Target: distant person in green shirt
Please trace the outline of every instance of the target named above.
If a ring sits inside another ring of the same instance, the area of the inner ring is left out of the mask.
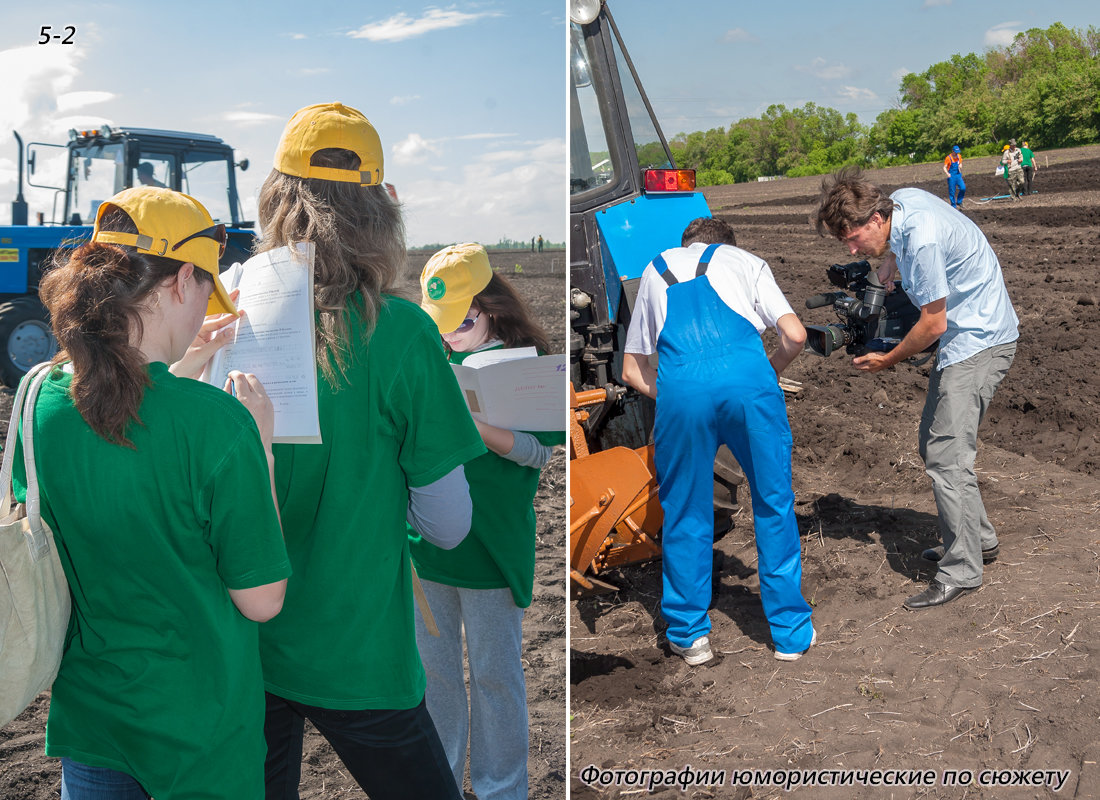
[[[252,375],[230,374],[235,394],[176,374],[196,374],[222,341],[208,337],[222,323],[236,319],[235,307],[216,276],[226,233],[194,198],[160,187],[139,187],[123,191],[100,205],[90,241],[72,250],[66,261],[45,274],[39,289],[60,348],[34,409],[35,449],[43,517],[52,529],[71,593],[72,613],[64,655],[51,695],[45,752],[62,759],[61,796],[67,800],[192,800],[261,800],[264,795],[264,702],[257,625],[280,612],[290,568],[273,497],[270,467],[274,411],[262,386]],[[16,452],[15,494],[23,502],[26,484],[21,453]],[[221,315],[204,325],[206,313]]]
[[[1034,161],[1034,153],[1029,148],[1028,142],[1024,141],[1020,150],[1022,157],[1022,167],[1024,172],[1025,192],[1026,196],[1030,196],[1032,192],[1032,184],[1033,170],[1037,173],[1038,167],[1037,162]]]
[[[528,718],[522,658],[522,618],[532,599],[535,566],[536,520],[533,505],[541,470],[551,456],[553,445],[564,443],[564,430],[537,433],[511,430],[476,421],[477,428],[490,451],[465,465],[474,507],[470,535],[455,549],[446,552],[426,541],[413,539],[412,555],[441,635],[430,636],[421,616],[417,617],[417,641],[427,674],[427,705],[443,742],[456,783],[462,785],[468,750],[471,787],[479,800],[525,800],[528,796]],[[433,255],[421,273],[422,305],[438,326],[452,363],[461,363],[472,353],[504,348],[533,347],[542,355],[548,350],[546,338],[524,301],[506,279],[492,272],[485,250],[478,244],[453,245]],[[464,680],[463,646],[464,637],[469,670],[469,697]]]
[[[316,311],[316,370],[322,444],[275,444],[275,486],[294,575],[280,616],[261,631],[261,657],[268,696],[266,777],[268,798],[298,798],[305,719],[329,741],[347,770],[373,800],[459,800],[461,795],[424,701],[425,675],[416,645],[411,565],[406,523],[411,521],[426,538],[444,549],[456,547],[470,529],[471,504],[463,466],[486,450],[472,422],[432,320],[416,305],[393,294],[408,259],[400,208],[383,185],[383,151],[377,132],[362,113],[335,102],[304,107],[291,117],[276,150],[274,168],[261,188],[258,206],[262,251],[306,241],[314,245],[314,303]]]

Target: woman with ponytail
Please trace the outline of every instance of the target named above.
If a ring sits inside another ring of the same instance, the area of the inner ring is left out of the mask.
[[[62,758],[62,800],[119,799],[263,798],[264,702],[256,625],[278,614],[290,571],[271,487],[273,409],[255,376],[234,373],[230,379],[235,395],[173,373],[195,374],[220,342],[210,334],[237,312],[216,275],[226,233],[193,198],[164,188],[140,187],[123,191],[100,206],[92,237],[42,278],[40,291],[60,347],[34,409],[35,447],[43,517],[52,528],[73,601],[67,647],[52,691],[46,741],[46,754]],[[27,481],[16,453],[16,496],[23,500]],[[206,313],[231,315],[204,327]]]

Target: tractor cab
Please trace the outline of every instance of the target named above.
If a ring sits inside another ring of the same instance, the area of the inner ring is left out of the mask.
[[[67,146],[66,187],[50,187],[33,181],[39,158],[47,155],[42,149],[63,146],[32,142],[28,148],[29,183],[40,188],[54,188],[59,191],[50,223],[77,226],[92,225],[99,204],[124,189],[144,185],[170,188],[193,196],[205,206],[215,221],[231,227],[250,227],[253,223],[243,221],[236,184],[235,167],[248,168],[247,159],[235,164],[232,149],[221,139],[211,135],[139,128],[102,126],[96,129],[72,130]]]
[[[12,387],[29,368],[52,357],[57,348],[45,311],[37,297],[38,280],[55,251],[75,246],[90,236],[99,206],[123,189],[144,185],[167,187],[195,197],[208,209],[215,222],[227,225],[228,241],[221,266],[248,259],[255,237],[253,222],[243,220],[236,182],[236,170],[249,167],[246,159],[235,163],[233,149],[220,138],[204,134],[105,125],[94,129],[72,130],[66,145],[29,142],[24,162],[23,140],[15,133],[18,144],[18,194],[12,205],[12,226],[0,226],[0,379]],[[28,225],[28,206],[23,197],[23,167],[27,167],[29,185],[54,191],[51,210],[36,214],[36,225]]]

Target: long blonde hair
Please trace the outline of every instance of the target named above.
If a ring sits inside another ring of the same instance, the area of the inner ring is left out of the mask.
[[[316,360],[329,384],[335,388],[337,373],[345,370],[351,350],[348,340],[347,305],[354,303],[369,336],[380,314],[382,294],[395,292],[398,278],[407,261],[404,226],[399,207],[383,186],[361,186],[354,183],[294,177],[273,170],[260,190],[258,209],[262,236],[257,253],[304,241],[315,244],[315,306],[320,315],[316,335]],[[315,165],[358,170],[359,158],[347,150],[329,149],[318,151],[310,161]],[[358,291],[362,301],[352,298]]]

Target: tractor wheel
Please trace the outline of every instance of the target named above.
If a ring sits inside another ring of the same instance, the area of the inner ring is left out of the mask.
[[[6,385],[14,388],[25,373],[35,365],[52,358],[57,351],[57,343],[52,332],[45,309],[36,297],[27,296],[14,299],[0,306],[0,376]]]

